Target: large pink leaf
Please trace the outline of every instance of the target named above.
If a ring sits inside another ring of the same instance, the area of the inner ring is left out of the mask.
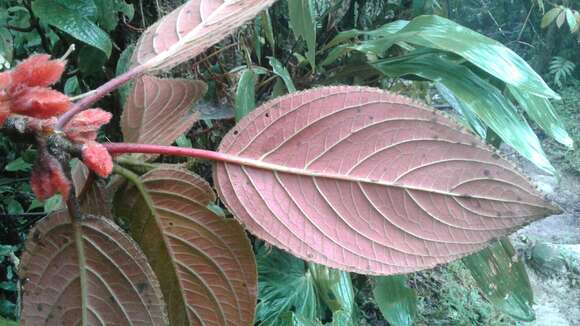
[[[181,79],[162,79],[145,75],[136,80],[131,92],[128,97],[121,120],[122,132],[126,142],[170,145],[180,135],[189,129],[199,118],[199,114],[192,112],[192,106],[205,92],[207,88],[204,82]]]
[[[257,278],[256,267],[251,245],[241,225],[236,220],[219,217],[206,207],[211,202],[215,201],[215,194],[209,185],[201,178],[187,171],[165,167],[152,170],[140,178],[138,187],[130,187],[125,191],[120,191],[115,206],[119,215],[124,217],[134,239],[141,245],[160,281],[168,308],[171,325],[252,325],[256,301],[256,288]]]
[[[81,289],[85,287],[88,293],[87,308],[88,314],[86,322],[91,325],[167,325],[167,320],[164,304],[159,284],[145,257],[134,241],[117,226],[108,219],[93,216],[85,218],[82,222],[82,239],[85,247],[87,281],[81,285],[79,261],[76,250],[72,224],[65,210],[49,215],[31,230],[21,261],[19,275],[24,280],[21,325],[81,325],[82,308]]]
[[[406,98],[374,89],[354,87],[327,87],[289,95],[267,103],[244,119],[224,137],[219,151],[235,156],[231,163],[217,163],[214,177],[221,197],[239,221],[255,235],[303,259],[346,270],[371,274],[405,273],[431,267],[457,258],[485,247],[490,240],[506,234],[534,220],[558,212],[513,167],[477,138],[463,130],[454,122],[433,110]]]
[[[179,7],[147,29],[138,42],[133,55],[132,65],[142,64],[150,71],[161,69],[167,69],[196,56],[224,38],[245,22],[251,19],[276,0],[192,0]]]

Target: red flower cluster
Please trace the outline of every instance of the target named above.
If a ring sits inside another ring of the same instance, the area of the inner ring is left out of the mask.
[[[82,149],[82,159],[89,169],[93,171],[98,175],[102,177],[106,177],[112,172],[113,166],[112,159],[108,152],[103,145],[96,142],[97,130],[103,125],[108,123],[112,116],[109,112],[104,111],[100,109],[88,109],[74,116],[72,120],[64,126],[64,131],[68,138],[72,141],[79,144],[83,144]]]
[[[63,94],[48,87],[59,80],[64,70],[65,60],[50,60],[50,56],[45,54],[32,56],[21,63],[14,69],[0,74],[0,126],[10,114],[18,114],[31,117],[28,122],[27,130],[40,135],[52,131],[56,121],[55,117],[60,115],[69,109],[71,104],[69,98]],[[105,147],[96,142],[97,130],[111,120],[111,114],[100,109],[89,109],[78,114],[66,125],[63,131],[72,142],[82,145],[82,160],[92,170],[100,176],[105,177],[111,173],[113,168],[112,159]],[[70,182],[63,172],[61,164],[56,158],[49,153],[45,141],[40,138],[36,165],[31,176],[31,188],[39,199],[46,199],[58,192],[66,199],[70,191]]]
[[[25,60],[14,69],[6,72],[0,73],[0,124],[2,124],[8,115],[13,113],[44,119],[60,115],[69,109],[70,105],[69,98],[65,95],[47,87],[58,81],[63,73],[66,61],[62,60],[50,60],[50,56],[45,54],[39,54],[31,57]]]
[[[47,199],[59,192],[65,200],[68,198],[70,187],[70,182],[63,172],[61,165],[56,158],[51,155],[50,154],[44,143],[39,144],[39,155],[35,166],[32,172],[30,182],[31,188],[37,198],[41,200]]]

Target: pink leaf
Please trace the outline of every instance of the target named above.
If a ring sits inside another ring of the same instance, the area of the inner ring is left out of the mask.
[[[180,63],[190,59],[198,55],[214,44],[220,41],[244,23],[272,4],[276,0],[192,0],[179,7],[147,29],[138,42],[132,59],[133,65],[144,64],[150,71],[162,69],[168,69]]]
[[[163,79],[147,76],[143,76],[136,80],[131,92],[128,97],[121,120],[122,130],[125,142],[145,143],[163,145],[169,145],[174,142],[177,137],[186,131],[199,119],[198,114],[192,112],[192,106],[205,92],[207,88],[204,82],[181,79]]]
[[[224,137],[219,151],[234,156],[242,163],[217,163],[214,178],[221,197],[238,220],[253,234],[303,259],[345,270],[370,274],[388,274],[412,272],[448,262],[483,248],[491,240],[507,234],[532,221],[558,212],[514,168],[479,139],[463,130],[454,122],[433,110],[406,98],[374,89],[354,87],[326,87],[289,95],[267,103],[254,111]]]

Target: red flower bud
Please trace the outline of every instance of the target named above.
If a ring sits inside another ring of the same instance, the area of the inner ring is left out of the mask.
[[[41,87],[27,87],[15,93],[11,100],[11,112],[38,118],[48,118],[59,115],[67,111],[70,105],[69,97],[57,91]]]
[[[5,102],[2,102],[0,99],[0,127],[4,122],[6,118],[7,118],[10,113],[10,108],[9,103]]]
[[[106,177],[111,173],[113,168],[113,164],[112,159],[106,148],[101,144],[92,141],[86,143],[82,148],[82,159],[85,164],[89,169],[93,171],[98,175],[102,177]]]
[[[32,172],[30,180],[31,189],[38,199],[43,200],[49,198],[58,192],[62,195],[63,199],[67,199],[69,194],[71,183],[66,177],[58,160],[52,156],[44,149],[40,148],[39,154],[39,158]]]
[[[38,54],[30,57],[19,64],[12,73],[12,81],[14,85],[25,85],[33,87],[36,86],[41,86],[46,87],[56,82],[60,79],[65,67],[66,62],[63,60],[50,60],[50,56],[46,54]]]
[[[112,114],[100,109],[88,109],[75,115],[70,122],[68,122],[64,128],[64,132],[70,140],[76,143],[82,143],[94,141],[97,135],[97,130],[103,125],[108,123],[112,117]]]

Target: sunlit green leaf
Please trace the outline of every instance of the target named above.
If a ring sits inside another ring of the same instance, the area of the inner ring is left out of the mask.
[[[311,4],[309,0],[292,0],[288,2],[288,6],[290,22],[291,27],[297,39],[300,37],[307,43],[307,57],[313,70],[315,69],[316,39],[316,31],[315,20],[312,14]]]
[[[417,308],[417,298],[414,290],[406,286],[407,277],[403,275],[394,275],[390,276],[374,277],[375,283],[373,290],[373,294],[377,304],[384,318],[393,326],[408,326],[412,325]]]
[[[566,16],[566,20],[569,27],[570,31],[574,31],[576,28],[576,19],[575,19],[573,11],[571,9],[567,8],[565,12]]]
[[[453,94],[450,90],[441,83],[434,83],[439,93],[449,104],[449,105],[463,117],[471,129],[475,133],[485,140],[487,131],[486,127],[482,121],[469,109],[464,107],[464,105]]]
[[[526,121],[518,115],[516,109],[497,88],[478,76],[465,66],[454,63],[448,54],[429,51],[417,51],[412,54],[391,59],[377,61],[373,66],[384,73],[394,77],[409,75],[415,75],[433,81],[439,82],[449,89],[462,104],[469,109],[501,137],[504,142],[511,146],[521,154],[542,169],[553,174],[555,170],[547,158],[536,135]]]
[[[255,109],[255,75],[251,69],[247,69],[242,72],[237,86],[235,98],[235,117],[236,121],[238,121]]]
[[[481,290],[484,296],[501,310],[516,319],[527,321],[531,321],[535,319],[535,315],[533,309],[533,294],[524,264],[518,259],[517,254],[508,238],[504,238],[489,247],[467,257],[463,258],[464,264],[468,267]]]
[[[510,92],[525,111],[531,119],[533,119],[543,130],[557,141],[570,148],[573,148],[573,141],[565,129],[564,125],[558,116],[553,106],[549,100],[543,97],[537,96],[524,92],[523,92],[512,86],[508,85],[508,88]]]
[[[464,58],[483,70],[506,83],[540,96],[555,98],[560,98],[525,61],[514,52],[502,44],[494,40],[445,18],[437,16],[425,15],[414,19],[398,32],[370,43],[380,47],[381,52],[387,49],[392,44],[403,41],[412,44],[454,53]]]

